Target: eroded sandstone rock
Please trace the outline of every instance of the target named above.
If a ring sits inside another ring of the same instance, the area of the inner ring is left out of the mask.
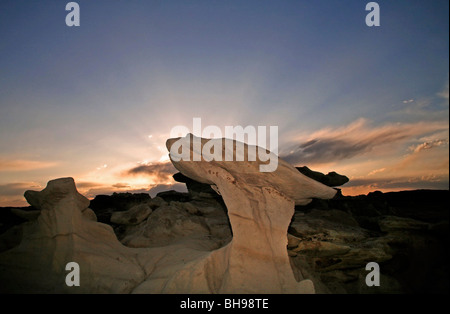
[[[192,142],[193,136],[188,134],[185,138],[169,139],[167,144],[173,164],[182,174],[196,181],[212,185],[222,196],[227,208],[234,239],[225,247],[215,251],[209,256],[210,262],[220,259],[227,268],[217,264],[215,270],[217,275],[212,286],[215,292],[259,293],[311,293],[315,291],[311,280],[302,280],[298,283],[293,275],[286,249],[287,239],[287,230],[293,214],[295,204],[307,204],[314,198],[332,198],[337,191],[299,173],[294,167],[279,159],[277,169],[273,172],[259,172],[261,160],[234,162],[207,160],[198,161],[188,160],[173,161],[179,152],[171,150],[172,145],[184,140],[190,148],[191,156],[195,154],[201,155],[201,151],[197,151]],[[220,141],[224,158],[228,147],[234,147],[225,145],[226,139],[217,139],[211,140],[201,139],[202,146],[211,141]],[[249,147],[245,144],[245,153]]]
[[[110,226],[95,222],[93,212],[88,208],[90,201],[77,192],[73,178],[63,178],[50,181],[45,189],[40,192],[28,191],[24,195],[35,208],[42,210],[36,221],[26,223],[23,227],[23,235],[20,244],[12,249],[2,253],[0,257],[0,288],[1,292],[30,293],[80,292],[121,293],[130,292],[137,284],[145,278],[145,272],[140,266],[131,252],[119,243]],[[80,265],[82,286],[74,288],[70,288],[65,284],[66,264],[75,261]]]

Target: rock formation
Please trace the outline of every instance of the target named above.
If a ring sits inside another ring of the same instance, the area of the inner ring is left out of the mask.
[[[228,267],[214,284],[216,289],[221,292],[241,292],[255,293],[259,292],[276,293],[311,293],[315,291],[311,280],[304,280],[299,283],[294,278],[286,250],[287,238],[287,230],[293,214],[295,204],[308,204],[312,198],[331,198],[336,194],[335,190],[321,184],[299,173],[294,167],[279,159],[276,171],[267,173],[259,172],[260,160],[235,162],[210,160],[192,161],[173,161],[173,157],[179,152],[171,150],[172,145],[178,141],[185,141],[185,145],[191,147],[191,154],[202,154],[194,150],[193,136],[188,134],[185,138],[169,139],[166,144],[174,165],[182,174],[196,181],[212,185],[222,196],[227,207],[233,234],[233,240],[225,247],[211,254],[220,258]],[[221,141],[223,161],[225,158],[227,145],[225,145],[226,139],[219,139],[211,140],[201,139],[202,147],[209,141]],[[245,153],[249,147],[245,145]]]
[[[32,206],[40,211],[39,217],[34,221],[24,224],[22,240],[18,246],[1,254],[0,259],[0,279],[2,292],[54,293],[75,292],[123,293],[128,292],[141,281],[145,278],[145,273],[129,250],[118,241],[111,227],[97,222],[94,212],[88,208],[90,201],[77,192],[73,178],[64,178],[50,181],[45,189],[40,192],[27,191],[24,196]],[[76,262],[80,265],[81,279],[81,286],[77,288],[68,287],[65,283],[66,272],[65,267],[69,262]]]
[[[339,174],[333,171],[325,175],[325,174],[309,169],[306,165],[302,167],[296,167],[296,169],[306,176],[311,178],[325,185],[332,187],[340,186],[348,182],[349,181],[348,177]]]
[[[190,186],[189,193],[161,192],[153,199],[147,194],[118,193],[98,196],[90,202],[78,193],[71,178],[52,180],[42,192],[26,191],[25,196],[32,206],[25,208],[0,208],[0,292],[33,293],[198,293],[278,292],[359,293],[440,293],[449,291],[448,279],[449,233],[448,191],[431,191],[423,190],[388,193],[375,192],[360,196],[330,198],[335,190],[303,176],[300,172],[279,160],[279,168],[273,173],[259,173],[258,162],[181,161],[173,163],[181,172],[176,177]],[[378,262],[381,270],[381,287],[367,287],[365,283],[367,262]],[[78,262],[81,274],[80,287],[69,287],[64,283],[68,271],[64,268],[68,262]]]
[[[332,198],[336,191],[302,175],[291,166],[281,161],[275,173],[260,173],[254,170],[260,161],[222,163],[202,161],[196,162],[174,162],[175,166],[186,175],[214,185],[225,200],[233,234],[233,240],[218,250],[200,251],[201,245],[194,248],[185,242],[191,235],[202,238],[209,235],[214,220],[195,216],[200,211],[195,206],[171,201],[170,205],[161,199],[147,200],[126,210],[113,213],[110,218],[111,223],[134,229],[126,233],[121,242],[138,248],[126,247],[119,242],[110,226],[97,222],[96,216],[89,207],[89,201],[77,192],[73,178],[64,178],[51,181],[42,192],[26,191],[25,198],[38,212],[32,214],[38,218],[25,224],[20,244],[0,254],[0,275],[4,292],[77,292],[196,293],[314,293],[314,286],[310,280],[295,281],[286,250],[288,225],[294,212],[294,204],[306,204],[314,197]],[[76,261],[80,267],[82,285],[76,289],[66,286],[64,281],[66,273],[65,264]],[[297,190],[292,188],[291,181],[303,189]],[[167,145],[169,149],[173,140],[168,140]]]

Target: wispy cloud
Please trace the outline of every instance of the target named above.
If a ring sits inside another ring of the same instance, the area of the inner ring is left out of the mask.
[[[280,154],[282,158],[293,164],[313,164],[333,162],[345,160],[372,152],[375,150],[380,151],[388,146],[393,144],[398,145],[404,143],[428,133],[448,130],[448,122],[436,122],[396,123],[373,127],[369,125],[368,120],[360,118],[347,126],[335,128],[326,128],[294,140],[289,149]]]
[[[103,185],[102,183],[96,182],[78,181],[80,182],[76,181],[76,184],[77,188],[83,189],[88,188],[98,187]]]
[[[381,169],[376,169],[368,173],[368,176],[371,176],[385,171],[387,169],[385,168],[379,168]]]
[[[369,191],[373,191],[378,189],[387,191],[388,190],[417,189],[449,189],[449,180],[448,176],[442,175],[430,175],[426,176],[402,177],[383,177],[374,179],[372,178],[351,179],[343,188],[348,190],[356,188],[364,189]]]
[[[57,165],[59,164],[56,162],[35,161],[33,160],[20,160],[4,159],[0,159],[0,171],[27,171],[48,168],[53,167]]]
[[[21,182],[19,183],[12,183],[0,185],[0,195],[7,195],[9,196],[14,195],[18,195],[23,194],[27,190],[33,190],[40,189],[44,188],[40,185],[34,182]]]
[[[446,100],[447,100],[447,104],[448,104],[449,96],[449,82],[447,79],[447,82],[444,88],[441,92],[438,93],[438,96]]]
[[[112,187],[120,189],[123,189],[130,188],[130,185],[126,183],[115,183],[117,184],[113,184]]]
[[[435,139],[435,140],[424,142],[417,145],[410,146],[409,149],[411,151],[415,153],[419,153],[420,151],[430,149],[444,145],[446,145],[450,142],[449,141],[448,139]]]

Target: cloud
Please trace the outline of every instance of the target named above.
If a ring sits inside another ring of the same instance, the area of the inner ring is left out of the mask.
[[[172,181],[172,175],[177,172],[176,168],[172,164],[171,162],[157,162],[155,163],[145,164],[141,164],[126,171],[124,176],[130,175],[135,176],[141,175],[142,176],[148,176],[153,177],[155,182],[165,182]]]
[[[441,92],[438,93],[438,96],[442,98],[447,100],[448,102],[449,98],[449,82],[448,80],[444,88]]]
[[[0,159],[0,171],[27,171],[40,169],[53,167],[57,165],[59,163],[55,162],[48,162],[28,160],[16,160]]]
[[[403,100],[403,103],[406,104],[414,102],[414,99],[411,99],[407,100]]]
[[[362,178],[350,180],[343,188],[343,190],[347,188],[351,189],[358,188],[365,188],[367,191],[382,190],[386,191],[391,190],[423,189],[449,189],[449,177],[445,175],[429,174],[431,175],[412,177],[388,177],[372,179]]]
[[[289,153],[280,153],[280,157],[293,164],[313,164],[334,162],[351,158],[373,152],[376,148],[378,153],[389,145],[395,144],[397,148],[399,144],[403,144],[425,134],[444,130],[448,130],[448,122],[429,122],[403,123],[388,124],[375,127],[371,127],[366,119],[361,118],[345,127],[332,128],[328,128],[320,130],[302,138],[291,141],[299,144],[291,144],[290,149],[286,150]]]
[[[23,195],[26,190],[39,190],[43,188],[40,185],[33,182],[22,182],[20,183],[12,183],[4,184],[0,185],[0,195],[10,196],[14,196]]]
[[[129,184],[125,183],[115,183],[117,184],[113,184],[112,187],[121,189],[125,188],[129,188],[130,186]]]
[[[368,176],[371,176],[378,173],[384,172],[386,169],[387,168],[380,168],[382,169],[378,169],[371,171],[372,172],[368,173]]]
[[[81,181],[81,182],[76,181],[76,184],[77,188],[82,188],[80,189],[89,188],[98,187],[103,185],[102,183],[96,182]]]
[[[448,144],[448,139],[446,140],[439,140],[429,141],[419,144],[410,146],[409,149],[410,153],[404,156],[394,165],[390,167],[389,171],[393,173],[403,173],[420,174],[436,172],[446,173],[448,178],[449,160],[449,155],[448,148],[444,147]]]
[[[414,153],[418,153],[424,150],[428,150],[433,148],[448,144],[449,140],[447,139],[436,139],[436,140],[425,142],[414,146],[410,146],[409,149]]]

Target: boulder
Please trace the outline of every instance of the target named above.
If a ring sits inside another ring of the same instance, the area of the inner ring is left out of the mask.
[[[114,212],[123,211],[127,211],[132,207],[136,205],[140,204],[144,202],[150,201],[150,195],[146,193],[138,193],[134,194],[130,193],[114,193],[111,195],[97,195],[94,199],[90,201],[89,207],[94,211],[97,217],[99,222],[101,222],[109,224],[111,216]]]
[[[420,221],[410,218],[391,216],[383,216],[378,222],[381,231],[386,232],[403,231],[426,230],[430,229],[431,224],[424,222]]]
[[[144,203],[144,204],[135,205],[126,211],[118,212],[113,213],[110,219],[112,223],[126,225],[135,225],[140,223],[148,217],[152,213],[152,209],[149,204]]]
[[[289,233],[303,240],[310,240],[331,242],[338,243],[348,243],[360,241],[369,237],[369,232],[359,226],[357,222],[348,214],[342,211],[336,210],[313,210],[308,213],[296,212],[292,221],[289,227]]]
[[[26,220],[29,221],[37,219],[40,214],[40,210],[26,210],[19,208],[11,208],[11,213],[12,213],[17,216]]]
[[[195,207],[189,203],[171,202],[170,205],[165,205],[158,208],[151,214],[145,222],[137,226],[132,230],[127,230],[121,242],[127,246],[132,247],[158,247],[165,246],[182,241],[189,247],[193,247],[194,239],[207,239],[210,233],[207,225],[202,217],[195,215]]]
[[[189,193],[180,192],[173,190],[169,190],[169,191],[158,192],[157,197],[163,198],[162,199],[167,202],[176,201],[183,202],[187,202],[191,200],[191,195],[190,197]]]

